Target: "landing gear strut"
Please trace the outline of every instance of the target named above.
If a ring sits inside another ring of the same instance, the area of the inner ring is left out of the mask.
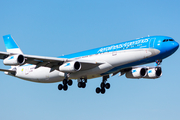
[[[101,86],[96,88],[96,93],[98,93],[98,95],[101,91],[101,94],[105,94],[104,93],[107,91],[105,90],[110,88],[110,84],[105,82],[108,80],[106,79],[110,77],[109,76],[103,76],[103,80],[100,85]]]

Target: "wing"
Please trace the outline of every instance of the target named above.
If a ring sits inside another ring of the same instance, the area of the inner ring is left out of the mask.
[[[8,57],[10,54],[11,53],[5,52],[0,52],[0,59],[4,59]]]
[[[16,70],[10,70],[4,69],[0,69],[0,71],[5,72],[5,74],[11,75],[15,76],[16,72]]]
[[[48,57],[42,56],[38,56],[32,55],[20,54],[23,55],[25,60],[24,64],[31,64],[36,65],[36,68],[43,66],[43,67],[47,67],[51,68],[51,71],[55,70],[59,70],[59,66],[60,66],[65,63],[68,62],[75,61],[73,60],[64,58]],[[82,66],[82,69],[80,70],[85,70],[93,68],[101,64],[103,64],[103,62],[99,62],[92,60],[85,60],[77,59],[79,60],[74,60],[79,62],[80,62]],[[0,52],[0,59],[4,59],[8,57],[8,56],[17,55],[17,53],[16,53]]]
[[[59,66],[67,62],[69,62],[74,61],[74,60],[68,59],[63,58],[47,57],[38,56],[28,55],[24,55],[25,59],[26,59],[26,63],[37,65],[37,67],[38,67],[42,66],[51,68],[52,70],[57,69],[55,70],[59,70]],[[82,66],[82,69],[80,70],[85,70],[93,68],[101,64],[103,64],[103,62],[99,62],[92,60],[85,60],[77,59],[79,60],[75,60],[76,61],[80,62]]]
[[[58,69],[59,67],[59,66],[68,61],[68,59],[61,58],[49,57],[38,56],[30,55],[24,55],[25,59],[25,63],[27,63],[36,65],[36,69],[37,68],[42,66],[47,67],[54,69]]]
[[[13,73],[17,72],[14,70],[1,69],[0,70],[1,71]]]

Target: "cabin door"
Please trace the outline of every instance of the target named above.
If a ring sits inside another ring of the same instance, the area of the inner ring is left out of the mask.
[[[156,39],[152,38],[150,40],[149,48],[154,48],[154,44],[155,40]]]

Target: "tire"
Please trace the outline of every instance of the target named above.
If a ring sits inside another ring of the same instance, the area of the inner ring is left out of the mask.
[[[70,79],[68,82],[68,84],[70,87],[73,83],[74,82]]]
[[[64,79],[63,82],[64,85],[67,85],[67,79]]]
[[[63,88],[64,91],[67,91],[68,87],[67,85],[64,85]]]
[[[78,82],[78,87],[81,88],[82,86],[82,82]]]
[[[98,86],[96,89],[96,93],[98,94],[102,91],[101,90]]]
[[[101,90],[102,95],[103,94],[105,93],[105,89],[103,87]]]
[[[100,88],[104,88],[105,87],[105,83],[103,81],[100,86],[102,87]]]
[[[59,90],[62,90],[63,89],[63,85],[61,84],[59,84],[58,87]]]
[[[84,82],[82,82],[82,88],[85,88],[86,87],[86,83]]]
[[[108,83],[106,83],[105,88],[108,89],[110,88],[110,84]]]

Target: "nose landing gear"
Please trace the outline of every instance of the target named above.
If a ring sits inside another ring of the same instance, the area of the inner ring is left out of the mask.
[[[155,63],[156,61],[156,66],[159,66],[162,62],[162,60],[156,60]]]

